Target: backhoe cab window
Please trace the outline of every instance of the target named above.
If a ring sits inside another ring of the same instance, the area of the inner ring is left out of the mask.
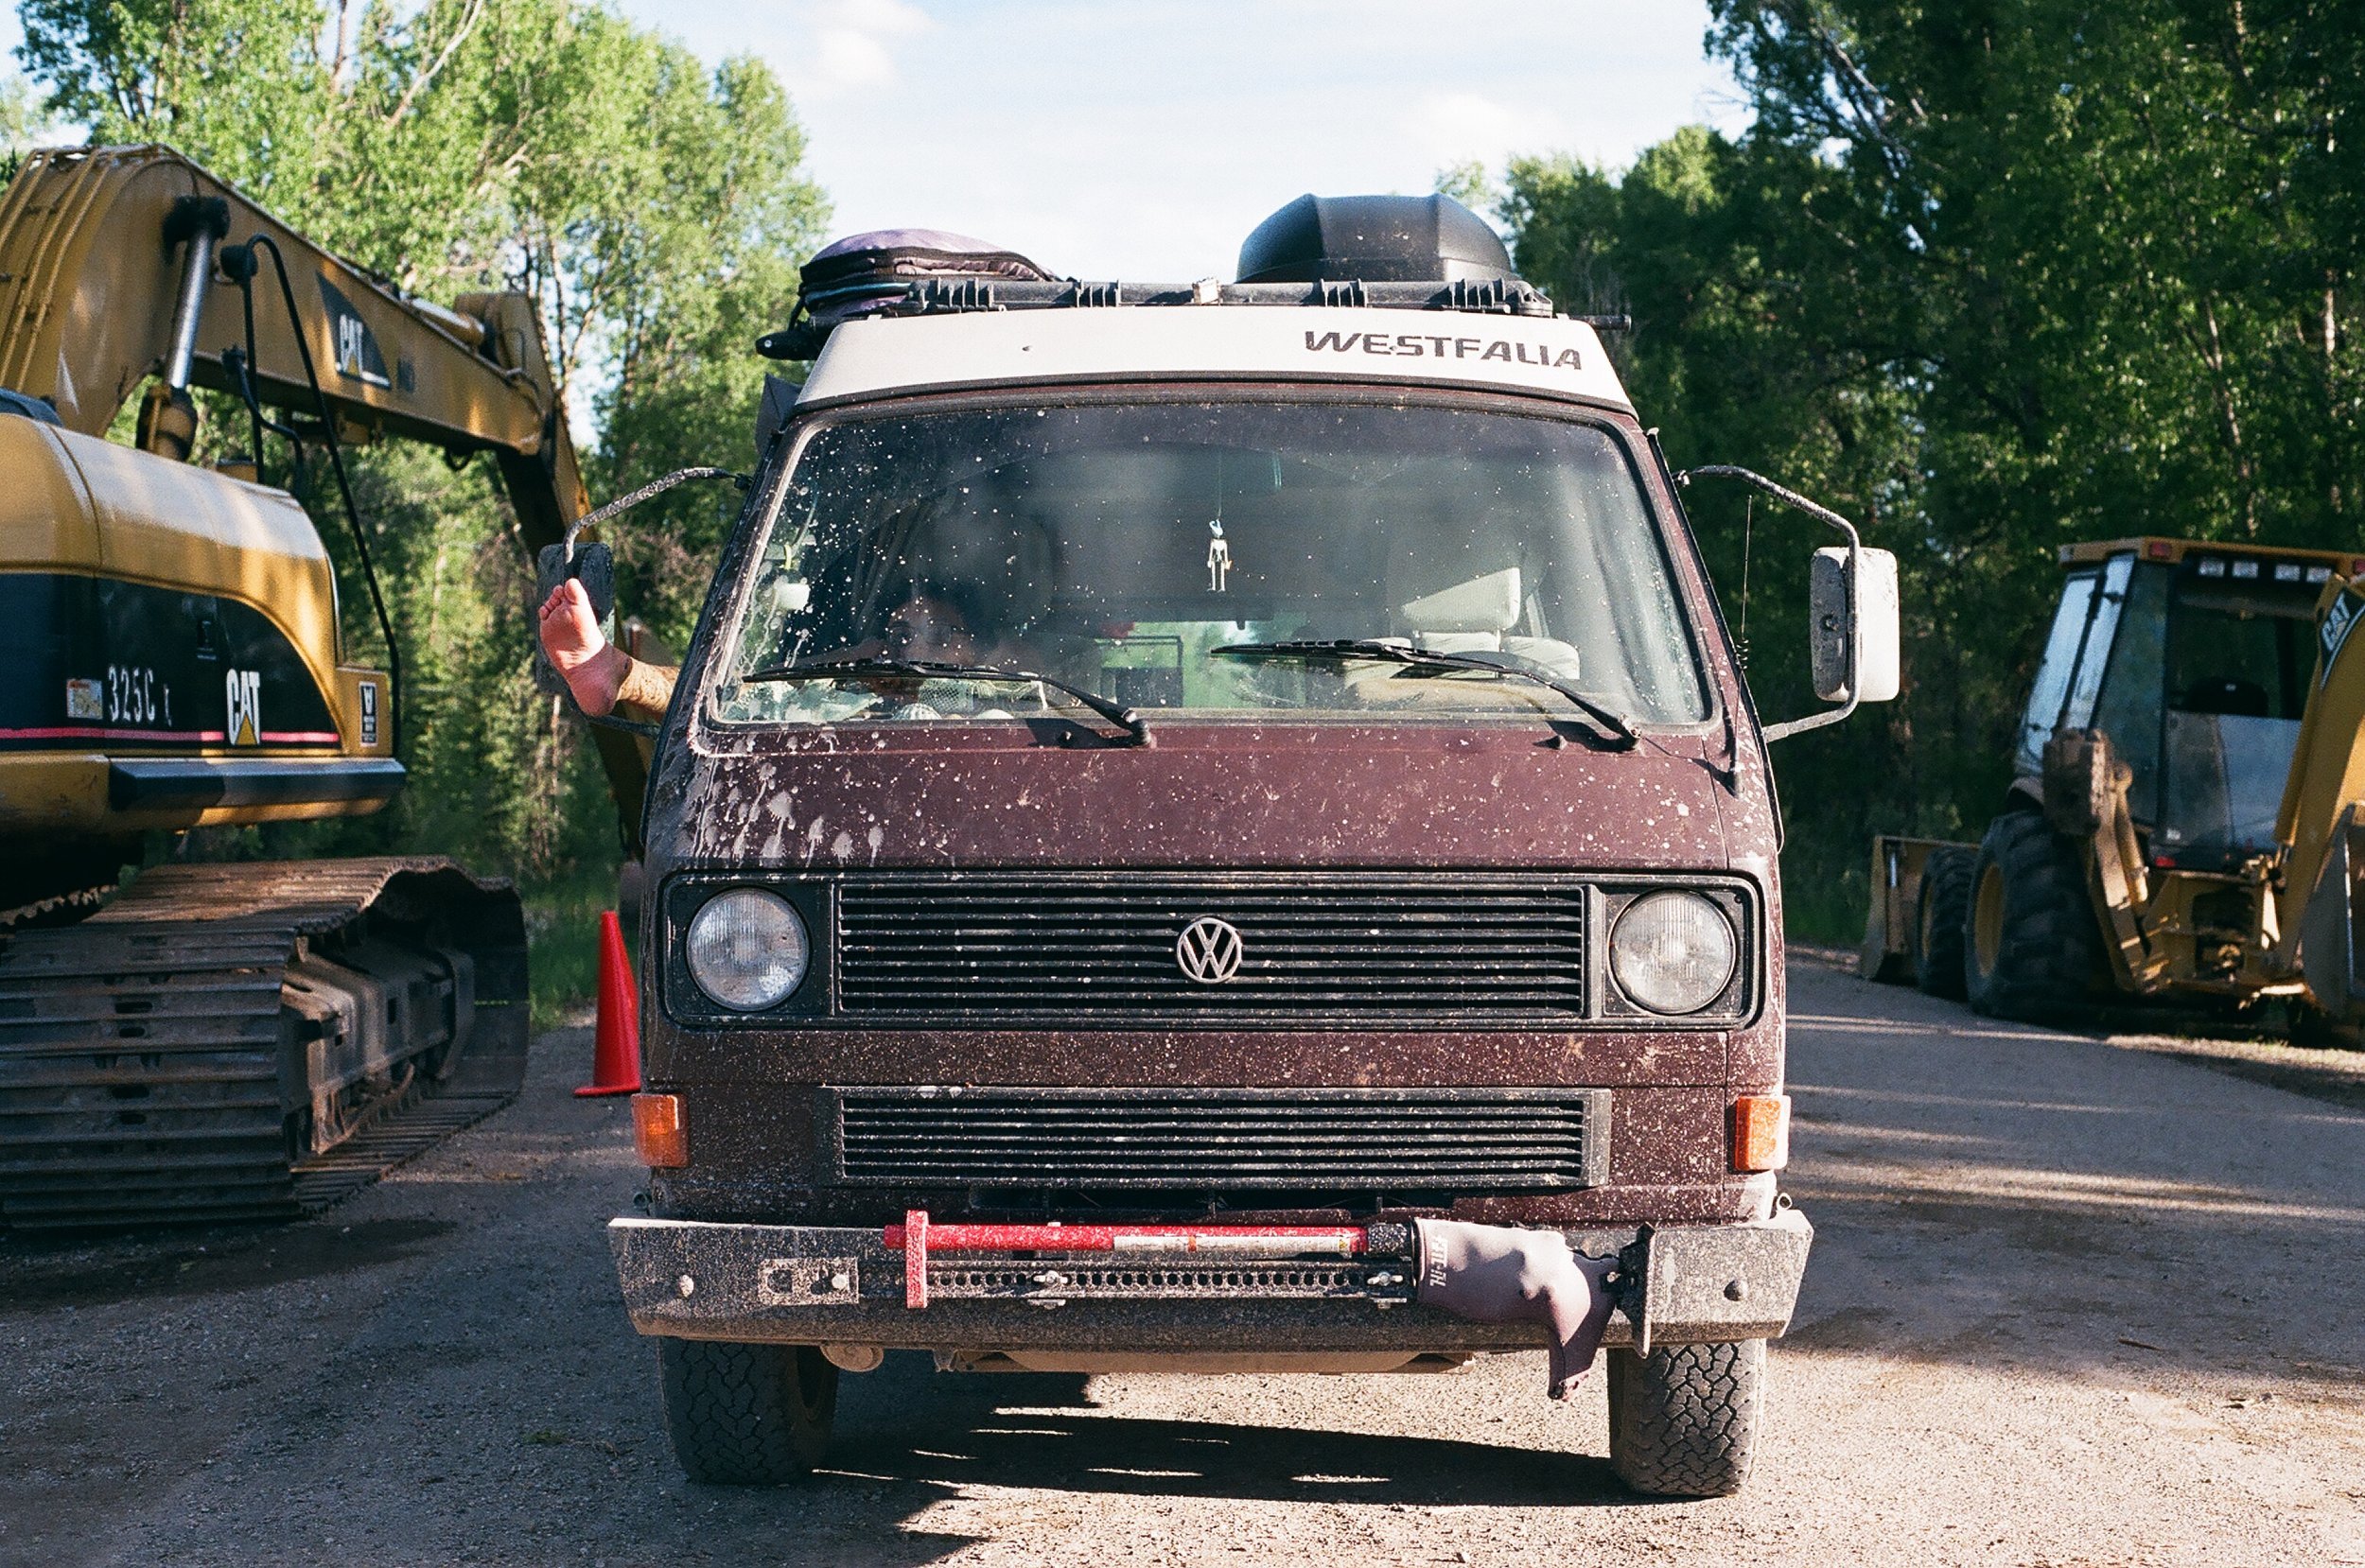
[[[2226,559],[2197,553],[2173,566],[2119,555],[2067,578],[2022,731],[2022,772],[2039,773],[2041,748],[2057,723],[2101,728],[2130,771],[2129,811],[2152,833],[2151,849],[2190,869],[2224,868],[2272,846],[2275,819],[2306,699],[2312,667],[2315,584],[2233,573]]]
[[[1262,402],[1243,398],[1192,403],[1032,406],[861,420],[821,428],[807,441],[759,557],[715,713],[727,723],[941,721],[1035,717],[1066,700],[1034,683],[851,672],[828,678],[783,678],[781,670],[818,661],[881,657],[1036,671],[1144,710],[1367,717],[1476,714],[1575,716],[1568,698],[1528,678],[1299,655],[1218,656],[1227,644],[1371,638],[1545,673],[1638,723],[1678,724],[1707,718],[1706,694],[1656,531],[1624,451],[1601,428],[1566,421],[1431,406]]]
[[[2193,583],[2180,585],[2172,617],[2167,684],[2170,706],[2181,711],[2296,721],[2303,716],[2314,657],[2314,593],[2235,593]]]
[[[2092,723],[2094,705],[2104,673],[2131,563],[2128,557],[2114,557],[2104,568],[2076,571],[2068,576],[2050,629],[2021,728],[2017,760],[2020,773],[2030,775],[2041,771],[2042,747],[2058,728],[2082,728]]]
[[[2200,561],[2188,559],[2176,583],[2167,627],[2163,799],[2156,839],[2180,864],[2202,869],[2265,852],[2275,844],[2275,824],[2307,696],[2314,657],[2314,586],[2202,574]]]

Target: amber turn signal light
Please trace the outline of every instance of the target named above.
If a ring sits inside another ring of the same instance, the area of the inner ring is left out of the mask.
[[[680,1098],[673,1094],[642,1093],[634,1095],[631,1102],[637,1149],[643,1164],[652,1169],[676,1168],[688,1165],[688,1144]]]
[[[1733,1106],[1732,1164],[1738,1172],[1767,1172],[1780,1169],[1787,1165],[1790,1101],[1787,1095],[1750,1095],[1738,1097]]]

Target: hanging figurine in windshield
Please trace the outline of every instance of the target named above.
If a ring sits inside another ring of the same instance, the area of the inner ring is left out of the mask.
[[[1226,591],[1229,572],[1232,565],[1229,547],[1220,519],[1210,521],[1210,527],[1213,537],[1207,553],[1206,562],[1210,574],[1210,593],[1221,593]]]

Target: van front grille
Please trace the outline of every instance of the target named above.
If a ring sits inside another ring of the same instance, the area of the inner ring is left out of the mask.
[[[955,1021],[974,1026],[1037,1022],[1162,1023],[1329,1022],[1408,1025],[1561,1026],[1585,1016],[1586,887],[1575,880],[1427,874],[1191,874],[904,873],[849,876],[839,887],[835,972],[840,1017]],[[1237,970],[1218,980],[1192,977],[1178,949],[1187,929],[1200,921],[1220,921],[1237,934]]]
[[[909,1188],[1152,1188],[1182,1192],[1319,1188],[1362,1192],[1515,1192],[1568,1190],[1599,1183],[1606,1170],[1610,1090],[1499,1088],[1097,1089],[1068,1087],[842,1087],[827,1091],[824,1109],[837,1179],[848,1184]]]

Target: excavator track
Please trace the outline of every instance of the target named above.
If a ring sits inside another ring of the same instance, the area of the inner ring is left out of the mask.
[[[439,858],[377,859],[154,868],[82,924],[0,936],[0,1228],[75,1228],[294,1217],[335,1202],[515,1097],[523,1078],[528,1015],[522,911],[506,882],[482,881]]]

